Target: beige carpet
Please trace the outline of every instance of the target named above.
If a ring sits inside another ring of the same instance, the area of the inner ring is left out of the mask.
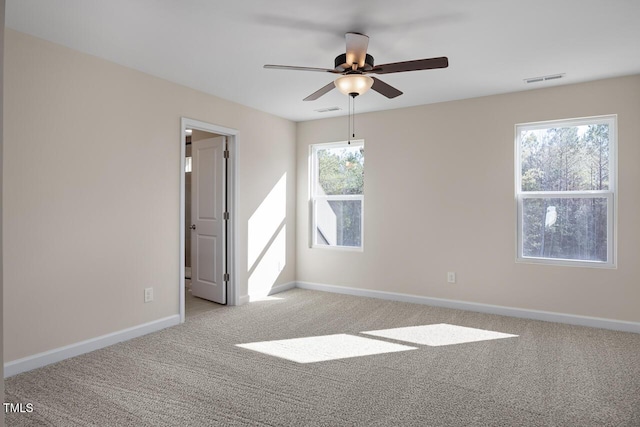
[[[7,426],[215,426],[219,425],[294,426],[640,426],[640,335],[380,300],[295,289],[267,301],[205,311],[189,316],[185,324],[7,379],[5,383],[7,402],[34,403],[33,414],[7,414]],[[340,334],[409,346],[416,349],[309,363],[299,363],[237,346],[241,344]],[[513,335],[505,338],[435,346],[416,344],[361,333],[440,323]]]

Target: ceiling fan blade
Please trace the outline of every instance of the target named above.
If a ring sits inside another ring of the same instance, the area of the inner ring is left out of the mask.
[[[317,99],[330,91],[335,88],[335,85],[333,81],[310,95],[303,99],[303,101],[312,101]]]
[[[372,76],[374,82],[371,89],[374,90],[390,99],[394,98],[403,94],[403,92],[388,84]]]
[[[363,67],[365,64],[366,55],[369,41],[369,37],[365,35],[357,33],[345,33],[346,45],[346,63],[350,65],[357,63],[359,68]]]
[[[340,73],[333,69],[320,68],[310,67],[290,66],[282,65],[274,65],[268,64],[263,67],[267,69],[281,69],[285,70],[304,71],[328,72],[333,73]]]
[[[378,65],[369,72],[379,74],[384,74],[401,72],[422,70],[442,68],[448,68],[448,57],[438,57],[436,58],[422,59],[418,60],[408,61]]]

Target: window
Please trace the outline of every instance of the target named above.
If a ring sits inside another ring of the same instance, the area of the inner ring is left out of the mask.
[[[350,145],[346,142],[311,145],[310,183],[312,227],[311,238],[312,247],[334,247],[358,249],[362,249],[363,245],[364,162],[364,141],[351,141]]]
[[[616,116],[603,116],[579,119],[516,125],[516,187],[518,211],[518,260],[553,264],[614,267],[614,218],[616,163],[615,159],[616,137]]]

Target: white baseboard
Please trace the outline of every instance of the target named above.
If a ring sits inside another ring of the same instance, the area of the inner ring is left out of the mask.
[[[271,288],[269,295],[297,288],[358,296],[456,309],[523,318],[622,331],[627,332],[640,333],[640,323],[551,312],[517,308],[413,295],[306,282],[291,282]],[[48,351],[9,362],[4,364],[4,379],[15,375],[118,343],[180,324],[180,315],[174,315],[165,318]],[[251,296],[240,296],[240,304],[249,303]]]
[[[569,324],[629,332],[640,333],[640,323],[609,319],[542,311],[485,304],[437,298],[425,297],[407,294],[388,292],[306,282],[296,282],[296,287],[305,289],[381,299],[457,309],[522,318]]]
[[[80,342],[12,361],[4,364],[4,378],[10,377],[18,374],[24,372],[38,368],[73,357],[99,349],[124,341],[158,331],[176,325],[180,323],[180,315],[174,315],[168,317],[129,328]]]
[[[268,296],[296,288],[297,282],[289,282],[284,284],[283,284],[272,287],[267,294]],[[265,294],[258,294],[254,295],[250,294],[241,298],[241,304],[252,301],[257,300],[264,298]]]
[[[268,295],[272,295],[289,290],[296,288],[297,283],[295,282],[289,282],[287,283],[272,287],[268,294]]]

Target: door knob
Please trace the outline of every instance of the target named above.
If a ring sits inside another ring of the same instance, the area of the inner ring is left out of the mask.
[[[194,224],[193,223],[190,227],[190,229],[195,230],[196,229],[196,225]]]

